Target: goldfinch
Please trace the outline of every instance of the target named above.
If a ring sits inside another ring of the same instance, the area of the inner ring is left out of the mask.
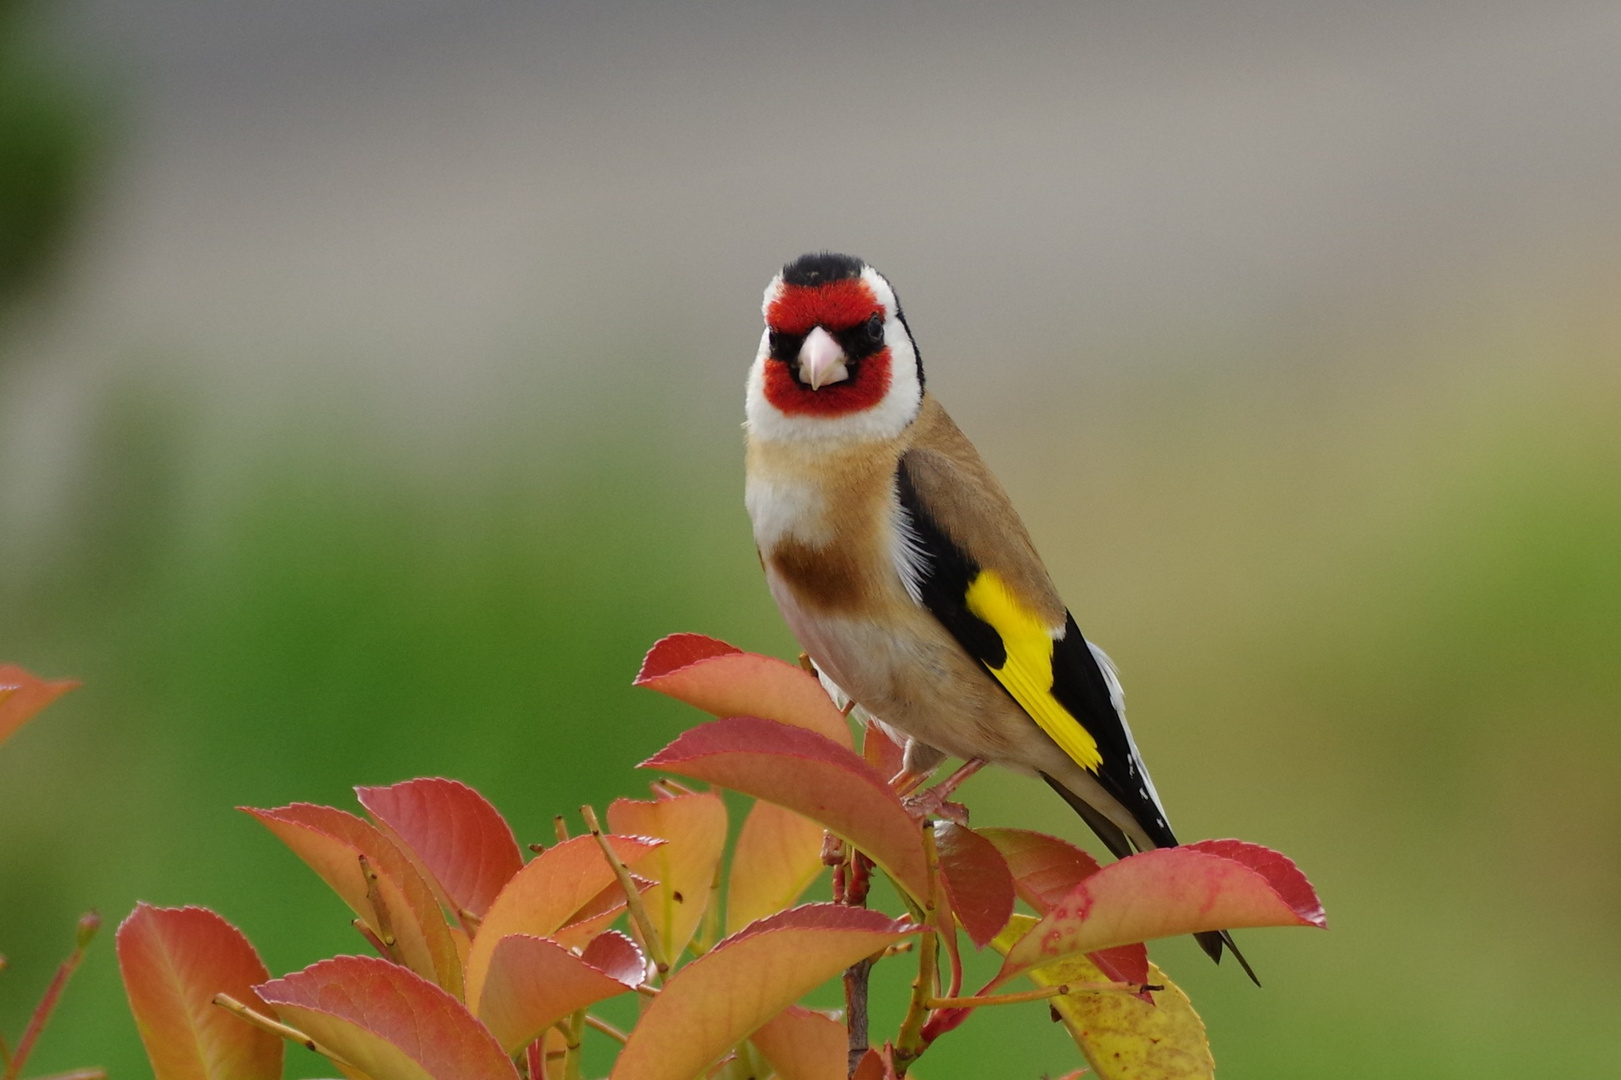
[[[764,291],[765,324],[746,390],[746,505],[770,590],[788,625],[825,679],[906,742],[905,772],[920,780],[949,755],[1039,776],[1070,804],[1116,857],[1178,843],[1125,720],[1122,686],[1110,658],[1084,638],[1061,599],[1005,491],[937,400],[927,392],[917,347],[889,281],[861,260],[843,254],[807,254],[784,266]],[[1225,931],[1198,935],[1202,948],[1219,963],[1224,942],[1255,979]]]

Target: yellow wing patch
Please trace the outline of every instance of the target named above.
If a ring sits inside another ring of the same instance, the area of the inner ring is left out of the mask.
[[[982,570],[970,584],[965,599],[969,611],[997,631],[1008,654],[1002,668],[988,668],[1037,724],[1078,764],[1095,773],[1103,761],[1094,736],[1052,695],[1054,639],[1048,627],[1010,591],[1003,579],[992,570]]]

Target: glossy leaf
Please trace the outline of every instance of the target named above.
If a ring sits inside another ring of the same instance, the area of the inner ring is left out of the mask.
[[[1008,954],[999,980],[1026,968],[1063,957],[1157,938],[1227,928],[1267,926],[1326,926],[1321,905],[1306,879],[1288,859],[1263,847],[1225,840],[1209,851],[1196,845],[1147,851],[1116,862],[1085,879],[1058,902]]]
[[[1018,895],[1040,915],[1045,915],[1084,879],[1099,871],[1099,865],[1088,853],[1058,838],[1028,830],[991,828],[979,830],[981,835],[995,845],[1007,861]],[[1089,953],[1092,962],[1107,974],[1109,980],[1141,984],[1150,982],[1146,946],[1139,942]]]
[[[405,968],[377,958],[346,956],[324,961],[255,988],[283,1022],[297,1028],[374,1080],[518,1080],[516,1068],[493,1037],[461,1004],[443,990]]]
[[[712,887],[726,843],[728,821],[725,806],[718,793],[704,792],[646,801],[617,799],[607,809],[608,826],[616,833],[662,838],[666,843],[646,856],[640,868],[657,883],[642,894],[643,903],[671,962],[680,957],[697,928],[711,897]]]
[[[498,811],[475,790],[456,781],[439,778],[422,778],[384,787],[356,787],[357,798],[382,829],[415,864],[452,910],[482,918],[501,887],[523,867],[523,857],[510,827]]]
[[[573,838],[546,850],[530,862],[508,882],[491,905],[473,940],[466,962],[466,1001],[474,1013],[480,1010],[480,995],[492,955],[501,938],[511,934],[527,934],[539,937],[551,936],[584,904],[615,880],[614,875],[595,839],[588,835]],[[621,859],[632,864],[662,842],[645,838],[610,836],[608,840]]]
[[[1152,1003],[1124,993],[1076,992],[1050,1001],[1100,1080],[1207,1080],[1214,1076],[1214,1066],[1204,1026],[1185,994],[1158,969],[1149,965],[1149,981],[1162,987]],[[1112,981],[1107,974],[1083,956],[1073,956],[1031,969],[1027,974],[1040,987]],[[1019,915],[996,945],[1003,951],[1033,926],[1037,920]]]
[[[402,852],[374,826],[351,814],[329,807],[307,804],[294,804],[269,810],[242,808],[272,831],[327,882],[376,935],[384,938],[384,922],[393,933],[400,959],[414,971],[460,997],[462,990],[461,958],[443,912],[430,886]],[[385,912],[379,913],[368,894],[368,886],[360,866],[359,855],[364,854],[377,878],[377,891]]]
[[[283,1039],[248,1024],[211,1003],[215,994],[224,993],[253,1008],[266,1008],[251,988],[269,976],[253,947],[237,929],[213,912],[199,907],[157,908],[141,902],[117,930],[116,945],[119,967],[132,1011],[157,1080],[279,1080],[282,1073]]]
[[[0,744],[30,719],[61,695],[78,686],[78,682],[71,680],[43,680],[19,666],[0,663]]]
[[[646,981],[649,973],[649,963],[638,945],[627,936],[616,931],[608,931],[594,938],[581,952],[581,959],[609,976],[630,986],[636,986]]]
[[[822,871],[823,826],[809,819],[766,800],[756,800],[743,824],[733,852],[727,890],[726,933],[733,933],[754,921],[791,906]]]
[[[928,890],[920,829],[882,776],[852,751],[799,727],[750,716],[738,716],[704,724],[690,730],[641,765],[707,781],[767,800],[808,817],[860,848],[921,903]]]
[[[792,1005],[768,1021],[751,1036],[751,1041],[770,1064],[780,1080],[846,1080],[848,1044],[847,1032],[842,1023],[823,1013]]]
[[[774,658],[744,652],[721,641],[694,634],[676,634],[658,641],[647,655],[633,684],[653,689],[721,717],[745,715],[762,717],[812,730],[847,748],[852,745],[848,724],[815,677],[799,667]]]
[[[935,825],[935,832],[942,882],[953,914],[975,945],[982,948],[1002,930],[1013,913],[1015,888],[1008,864],[995,845],[966,826],[941,821]]]
[[[514,1053],[544,1033],[549,1026],[579,1009],[626,991],[640,981],[640,964],[632,981],[626,981],[597,968],[549,939],[525,935],[508,935],[494,949],[482,991],[478,1016],[507,1053]]]
[[[789,1005],[854,962],[879,951],[915,929],[870,910],[823,904],[792,909],[751,925],[677,971],[647,1007],[612,1071],[612,1080],[691,1080]]]

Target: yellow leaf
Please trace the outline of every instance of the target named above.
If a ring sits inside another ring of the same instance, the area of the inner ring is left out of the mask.
[[[1206,1080],[1214,1077],[1214,1065],[1204,1026],[1185,994],[1150,962],[1148,981],[1165,989],[1153,992],[1153,1004],[1123,992],[1079,992],[1052,999],[1052,1004],[1100,1080]],[[1082,954],[1030,969],[1026,974],[1040,987],[1113,981]],[[1015,916],[1014,922],[992,944],[1003,954],[1037,921],[1025,916]]]

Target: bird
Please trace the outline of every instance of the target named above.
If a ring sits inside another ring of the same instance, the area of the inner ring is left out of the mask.
[[[1112,660],[1081,634],[1002,485],[926,385],[919,350],[890,281],[858,257],[815,251],[785,264],[766,287],[762,308],[766,325],[745,385],[745,503],[770,592],[794,636],[835,694],[854,702],[906,745],[901,777],[924,780],[950,755],[968,763],[959,775],[989,762],[1041,778],[1064,799],[1117,858],[1178,843],[1125,718],[1123,688]],[[1204,951],[1219,963],[1225,945],[1257,986],[1253,971],[1224,929],[1195,935]]]

